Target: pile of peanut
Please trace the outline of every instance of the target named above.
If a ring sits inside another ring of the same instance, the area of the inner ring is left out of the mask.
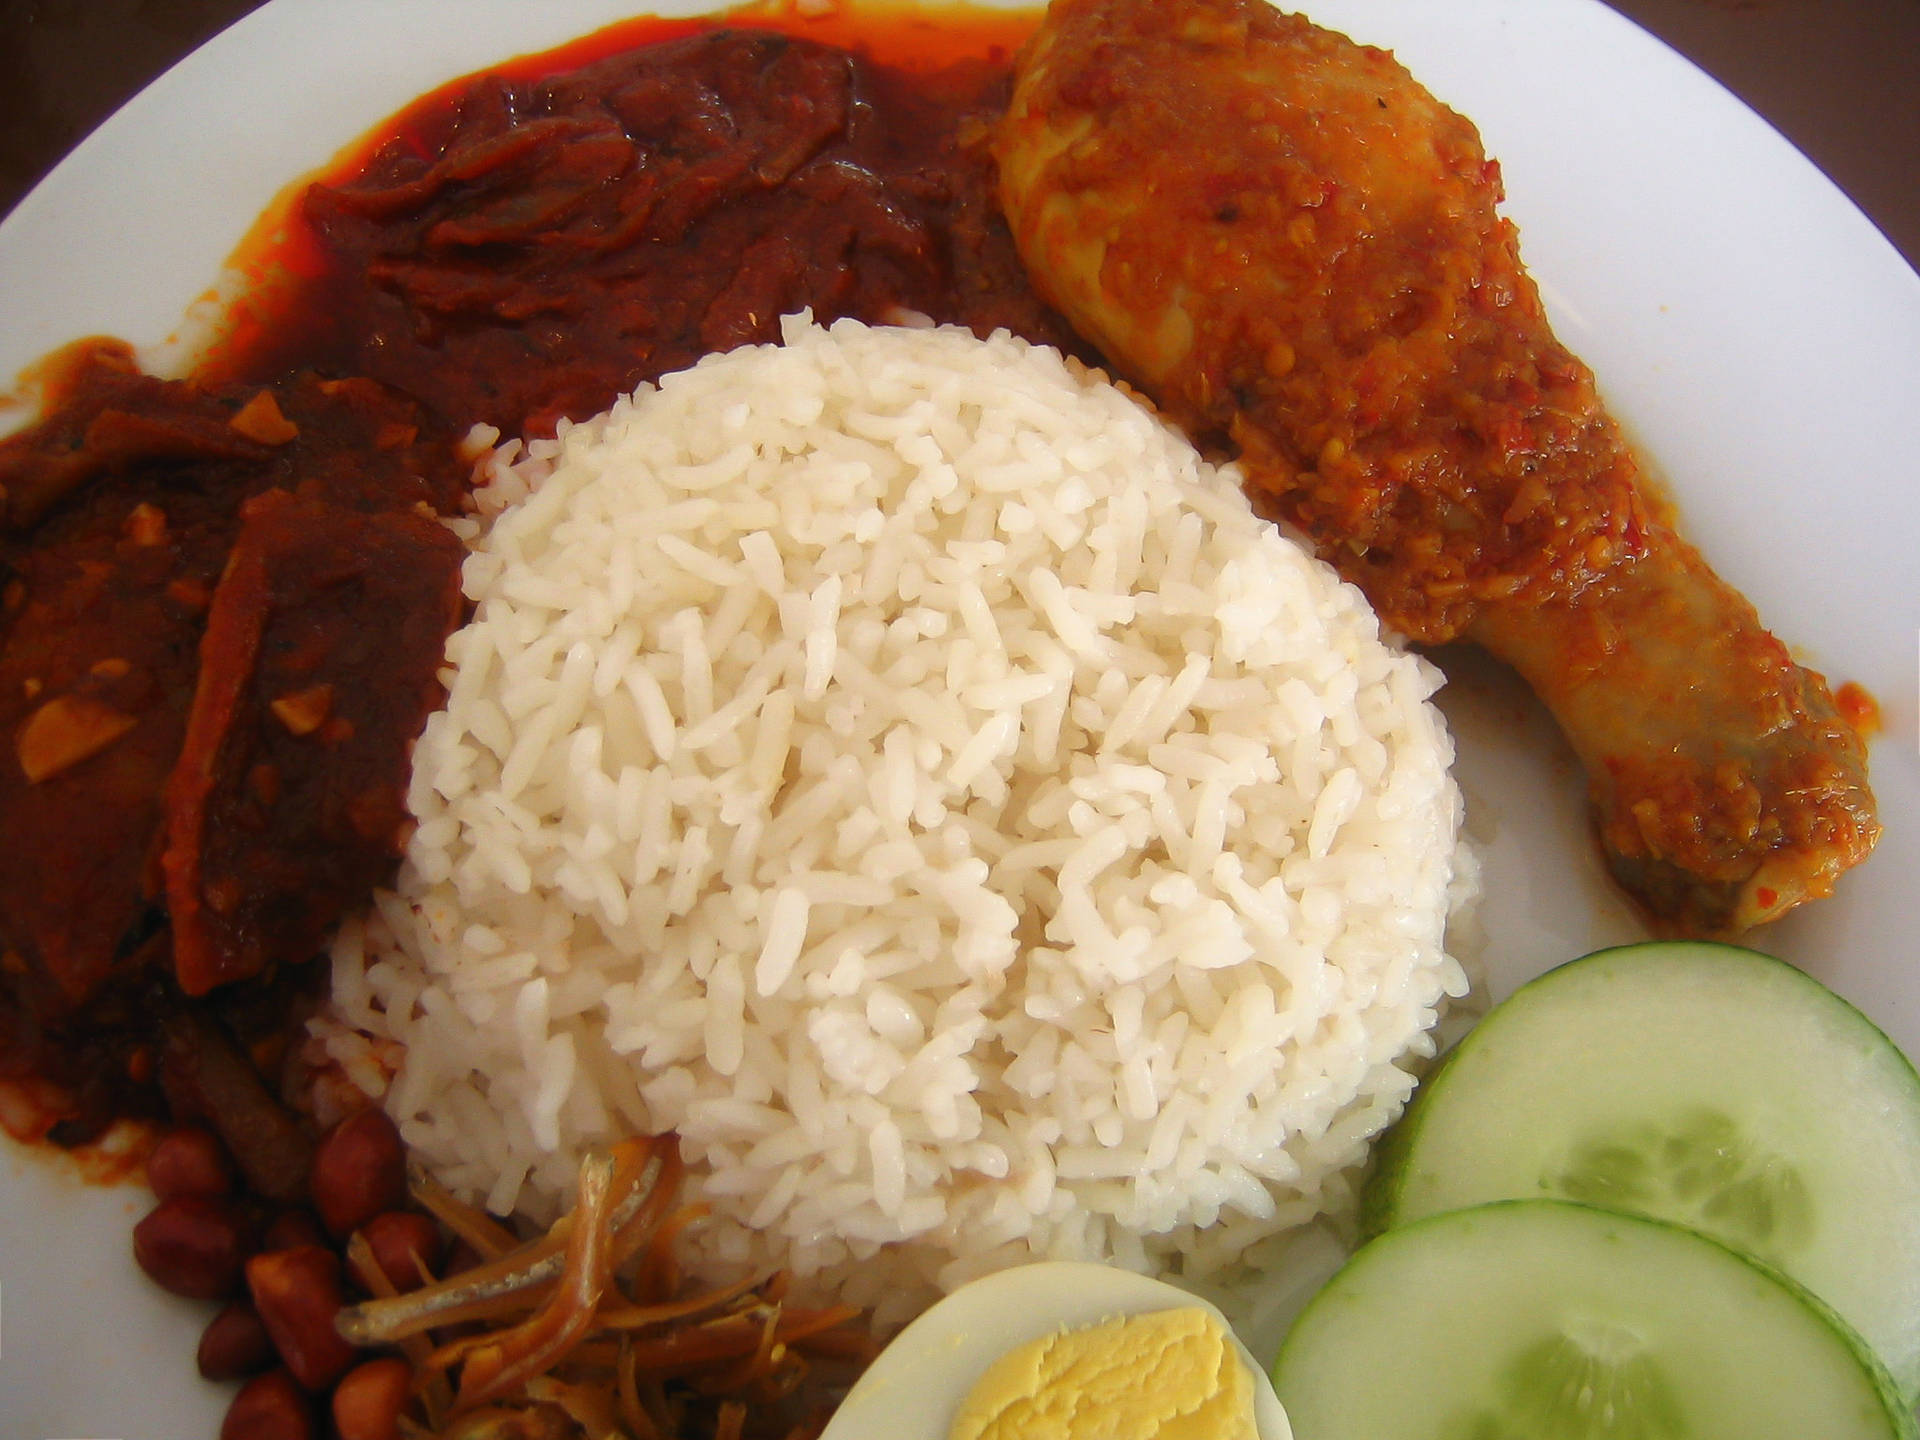
[[[334,1328],[340,1308],[375,1289],[342,1258],[347,1241],[357,1232],[364,1238],[391,1289],[411,1290],[437,1272],[447,1244],[437,1221],[408,1205],[404,1148],[392,1121],[376,1108],[349,1115],[322,1138],[313,1154],[308,1207],[272,1209],[241,1192],[231,1160],[218,1139],[200,1128],[173,1129],[158,1140],[148,1160],[148,1181],[159,1203],[134,1229],[134,1257],[149,1277],[175,1295],[225,1303],[201,1335],[197,1355],[200,1373],[211,1381],[244,1381],[225,1418],[220,1440],[314,1440],[324,1432],[343,1440],[398,1440],[414,1377],[411,1365],[400,1356],[355,1350]],[[322,1416],[330,1412],[331,1431],[323,1431]]]

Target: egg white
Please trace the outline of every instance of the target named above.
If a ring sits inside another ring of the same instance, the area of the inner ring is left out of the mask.
[[[1197,1305],[1227,1323],[1214,1306],[1166,1282],[1096,1263],[1048,1261],[1015,1267],[968,1283],[922,1314],[884,1349],[843,1400],[820,1440],[946,1440],[956,1411],[986,1370],[1008,1351],[1053,1332],[1090,1326],[1116,1317]],[[1260,1440],[1293,1440],[1290,1425],[1265,1371],[1236,1337],[1234,1343],[1252,1378],[1256,1426]]]

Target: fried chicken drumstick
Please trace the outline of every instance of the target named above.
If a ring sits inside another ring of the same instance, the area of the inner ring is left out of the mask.
[[[1036,285],[1115,366],[1193,436],[1239,457],[1257,505],[1300,528],[1395,628],[1421,644],[1474,640],[1514,666],[1549,706],[1586,768],[1599,836],[1612,871],[1669,930],[1731,936],[1821,894],[1878,838],[1863,746],[1818,676],[1797,666],[1747,603],[1648,507],[1634,457],[1598,400],[1592,374],[1555,339],[1499,204],[1501,182],[1472,125],[1427,94],[1391,57],[1252,0],[1056,0],[1018,62],[1011,108],[993,137],[1004,208]]]

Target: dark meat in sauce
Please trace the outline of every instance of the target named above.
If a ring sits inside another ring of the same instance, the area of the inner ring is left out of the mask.
[[[0,488],[24,501],[9,508],[0,554],[10,573],[0,634],[0,731],[12,739],[0,771],[0,824],[12,843],[8,863],[0,867],[0,924],[25,1003],[50,1016],[83,1010],[118,964],[139,958],[161,890],[155,868],[166,823],[165,788],[178,763],[202,669],[201,641],[249,496],[288,490],[358,509],[452,504],[461,476],[445,446],[420,441],[423,418],[412,403],[368,381],[344,385],[295,376],[272,390],[157,381],[133,372],[124,350],[106,345],[79,354],[63,407],[42,424],[0,444]],[[376,685],[401,668],[430,679],[439,659],[437,638],[368,677]],[[404,748],[430,702],[390,721],[386,748]],[[383,451],[373,443],[382,433],[412,437]]]
[[[613,55],[562,75],[518,81],[485,75],[405,120],[357,175],[311,186],[301,208],[324,273],[296,289],[294,311],[219,364],[242,376],[261,377],[324,354],[332,366],[395,384],[441,415],[491,424],[508,434],[551,431],[558,417],[585,418],[637,385],[736,345],[776,341],[780,316],[810,307],[818,318],[884,319],[906,310],[968,325],[983,335],[1000,326],[1069,349],[1081,344],[1032,294],[993,201],[986,157],[955,142],[962,113],[985,105],[995,71],[974,65],[929,81],[824,45],[773,33],[720,31]]]
[[[997,18],[965,42],[987,58],[931,65],[915,54],[912,27],[861,22],[876,46],[914,60],[908,68],[782,33],[685,23],[528,60],[427,96],[301,197],[226,337],[185,382],[140,376],[123,346],[85,348],[38,426],[0,444],[0,580],[0,822],[15,841],[0,873],[0,1077],[54,1081],[50,1134],[83,1142],[117,1115],[169,1114],[211,1125],[247,1165],[252,1148],[283,1190],[290,1161],[279,1069],[320,967],[305,966],[336,919],[392,870],[403,829],[407,752],[435,695],[432,672],[455,613],[452,549],[431,517],[456,508],[466,475],[458,441],[473,423],[544,431],[713,350],[775,338],[782,312],[883,321],[907,311],[1074,348],[1070,330],[1032,295],[991,196],[991,162],[963,138],[1003,102],[1010,49],[1032,17]],[[215,1084],[180,1058],[191,1049],[215,1056]]]
[[[408,773],[406,746],[441,697],[435,677],[447,635],[459,620],[461,544],[431,517],[405,511],[367,513],[271,489],[241,506],[242,526],[209,609],[198,686],[183,748],[167,790],[168,838],[161,860],[178,983],[191,996],[262,972],[278,957],[313,953],[344,910],[359,903],[400,858],[411,824],[403,802]]]

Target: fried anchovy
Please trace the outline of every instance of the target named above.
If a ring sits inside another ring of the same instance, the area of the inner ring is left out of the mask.
[[[571,1215],[558,1221],[548,1234],[505,1256],[455,1277],[404,1294],[370,1300],[340,1310],[335,1328],[348,1343],[364,1348],[387,1344],[434,1327],[452,1325],[497,1314],[502,1302],[556,1281],[564,1270]],[[664,1162],[654,1155],[639,1179],[611,1211],[607,1222],[615,1234],[642,1214]]]

